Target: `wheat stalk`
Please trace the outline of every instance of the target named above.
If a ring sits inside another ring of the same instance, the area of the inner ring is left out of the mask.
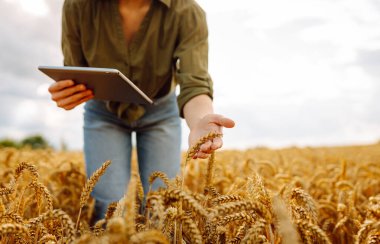
[[[213,151],[209,157],[207,167],[206,177],[206,181],[204,190],[204,194],[206,194],[207,190],[208,189],[209,189],[212,184],[213,172],[215,160],[215,152]]]
[[[125,203],[125,209],[124,216],[126,224],[126,233],[128,238],[133,235],[136,231],[135,225],[136,211],[136,196],[137,179],[138,175],[134,172],[131,172],[131,178],[128,187]]]
[[[78,215],[76,224],[75,229],[76,231],[78,228],[82,209],[86,204],[90,195],[90,194],[98,181],[100,178],[105,172],[108,167],[111,163],[111,161],[105,161],[99,169],[97,169],[87,181],[83,189],[81,194],[80,201],[79,205],[80,207]]]

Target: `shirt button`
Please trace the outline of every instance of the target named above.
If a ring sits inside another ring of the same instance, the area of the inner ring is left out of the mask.
[[[176,61],[175,65],[178,72],[179,70],[180,72],[180,60],[179,57]]]

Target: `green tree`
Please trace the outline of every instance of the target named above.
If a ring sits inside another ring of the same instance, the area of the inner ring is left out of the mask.
[[[23,139],[20,144],[22,147],[29,146],[33,149],[41,149],[48,148],[49,146],[48,142],[40,135],[32,135],[34,136],[29,136]]]
[[[17,148],[19,147],[19,143],[17,141],[7,138],[0,140],[0,147],[12,147]]]

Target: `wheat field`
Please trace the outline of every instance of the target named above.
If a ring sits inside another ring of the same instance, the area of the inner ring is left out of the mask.
[[[165,186],[144,196],[135,159],[133,159],[131,179],[124,197],[109,206],[106,216],[91,227],[89,222],[94,206],[90,193],[96,183],[112,162],[108,161],[91,176],[86,177],[84,171],[83,156],[81,152],[60,152],[52,150],[37,150],[4,148],[0,150],[0,243],[7,243],[277,243],[380,243],[380,144],[360,146],[278,149],[258,148],[242,151],[217,151],[207,160],[191,160],[192,155],[200,144],[201,142],[184,154],[180,173],[176,179],[168,179],[164,172],[154,172],[150,178],[150,183],[156,180],[164,181]],[[144,197],[147,203],[144,211],[139,210]],[[203,140],[220,135],[210,134]]]

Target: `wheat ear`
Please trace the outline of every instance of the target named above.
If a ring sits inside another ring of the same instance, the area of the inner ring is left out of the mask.
[[[320,229],[318,225],[302,220],[297,220],[296,223],[301,234],[301,238],[306,240],[309,244],[310,241],[314,242],[315,240],[317,243],[330,244],[331,244],[331,242],[324,231]]]
[[[75,231],[74,224],[70,217],[69,218],[68,214],[63,211],[59,209],[55,209],[55,210],[47,212],[42,215],[41,216],[41,222],[45,221],[49,219],[57,219],[61,221],[62,228],[62,232],[66,232],[65,238],[68,242],[72,242],[74,240],[75,236]]]
[[[149,228],[153,228],[158,230],[162,230],[163,228],[164,214],[164,205],[163,200],[161,195],[152,195],[148,197],[147,204],[147,208],[152,211],[151,218],[149,215],[146,217],[150,217],[149,219],[148,226]]]
[[[258,173],[254,172],[253,171],[253,176],[252,178],[248,178],[247,190],[252,201],[259,201],[263,204],[269,209],[271,208],[271,200],[267,191],[264,186],[264,183],[261,177]]]
[[[4,187],[0,188],[0,196],[12,194],[14,192],[18,180],[25,170],[28,170],[31,174],[33,179],[31,180],[36,181],[39,177],[39,175],[37,170],[35,166],[27,163],[26,162],[22,162],[16,167],[15,172],[15,178],[10,182],[9,187]]]
[[[116,208],[112,216],[113,218],[116,217],[122,217],[124,212],[125,205],[126,199],[126,194],[124,194],[124,195],[117,203]]]
[[[180,201],[187,205],[190,208],[198,215],[204,218],[207,218],[208,214],[208,213],[192,196],[183,191],[179,190],[173,190],[167,190],[159,193],[164,197],[164,199],[170,202],[171,200]]]
[[[234,213],[226,216],[217,221],[217,225],[222,226],[223,226],[231,222],[238,221],[242,221],[246,223],[252,223],[254,220],[250,215],[245,212],[237,212],[239,213]]]
[[[22,174],[25,170],[27,170],[32,174],[33,178],[33,180],[37,180],[39,176],[38,172],[35,166],[25,162],[23,162],[19,164],[15,170],[15,177],[16,181]]]
[[[256,221],[247,232],[245,236],[242,240],[241,243],[247,244],[256,243],[262,243],[269,244],[268,240],[265,235],[265,230],[266,222],[262,220],[258,220],[260,221]]]
[[[10,187],[1,187],[0,190],[0,196],[3,196],[12,194],[14,191],[13,185],[11,182]]]
[[[216,198],[215,198],[211,201],[212,205],[218,205],[227,203],[232,202],[241,201],[245,200],[240,196],[236,195],[222,195],[224,196],[220,196]]]
[[[0,225],[0,237],[2,236],[6,237],[10,235],[21,235],[28,236],[29,233],[27,227],[21,224],[9,223],[4,224]]]
[[[105,220],[108,220],[113,217],[114,214],[118,204],[118,202],[113,202],[109,204],[105,215]]]
[[[228,214],[236,213],[244,211],[254,211],[264,218],[267,221],[271,221],[272,217],[270,212],[266,207],[266,206],[258,202],[238,201],[237,202],[233,202],[221,205],[213,209],[214,211],[212,217],[212,219],[220,219],[221,216],[224,216]]]
[[[80,218],[81,213],[82,209],[86,204],[91,193],[94,187],[100,178],[105,172],[108,167],[111,163],[111,161],[107,160],[109,161],[104,162],[102,166],[94,172],[90,178],[87,181],[82,191],[80,199],[80,208],[76,224],[75,229],[76,230],[78,229]]]
[[[40,195],[42,194],[44,196],[46,203],[46,210],[48,211],[52,211],[53,209],[53,203],[52,196],[49,191],[44,185],[39,182],[34,181],[32,182],[31,182],[29,186],[33,187],[37,193],[37,195]],[[40,197],[38,196],[37,201],[38,202],[40,202]]]
[[[201,137],[187,152],[186,158],[184,162],[181,165],[181,171],[182,177],[181,190],[183,189],[183,185],[185,180],[185,169],[188,163],[194,156],[199,150],[202,145],[206,142],[213,139],[218,137],[222,137],[222,134],[214,132],[211,132],[205,136]]]
[[[248,228],[248,224],[247,223],[243,223],[243,225],[242,225],[238,228],[234,238],[229,241],[229,243],[234,244],[239,244],[244,237]]]
[[[184,185],[186,173],[186,167],[188,163],[194,156],[199,150],[201,146],[202,145],[206,142],[215,138],[220,137],[223,135],[215,132],[211,132],[205,136],[202,137],[188,150],[185,161],[181,164],[181,182],[180,189],[182,192]],[[175,233],[176,235],[175,242],[181,244],[182,242],[182,230],[181,223],[176,224]],[[181,215],[182,213],[182,199],[178,204],[178,210],[179,210],[178,214]]]
[[[161,179],[164,183],[166,187],[169,187],[170,183],[169,179],[165,173],[160,171],[156,171],[152,173],[149,177],[149,187],[150,187],[149,191],[151,191],[151,186],[153,183],[157,178]]]
[[[148,230],[136,233],[130,239],[130,243],[134,244],[145,243],[152,243],[165,244],[169,244],[169,242],[164,234],[157,230],[151,229],[153,230]]]
[[[378,222],[366,220],[362,225],[360,229],[357,234],[356,244],[366,243],[365,242],[370,232],[375,229],[375,230],[380,228],[380,222]]]
[[[101,219],[95,223],[93,230],[94,235],[97,236],[101,236],[103,234],[104,230],[103,226],[105,226],[103,225],[107,223],[106,219]]]
[[[19,215],[15,213],[5,213],[7,214],[0,215],[0,224],[7,223],[12,223],[23,224],[23,218]]]
[[[57,243],[57,239],[54,235],[50,234],[45,234],[43,237],[38,240],[38,243],[41,244],[39,243],[44,244],[53,243]]]
[[[314,200],[307,192],[300,188],[293,188],[291,192],[289,198],[290,203],[292,207],[292,209],[293,213],[296,217],[297,215],[307,220],[309,220],[313,223],[317,223],[318,220],[317,215],[317,210],[316,205]]]
[[[180,221],[186,232],[186,237],[187,235],[190,239],[190,243],[202,244],[202,237],[200,232],[193,219],[185,215],[182,215],[177,217]]]

